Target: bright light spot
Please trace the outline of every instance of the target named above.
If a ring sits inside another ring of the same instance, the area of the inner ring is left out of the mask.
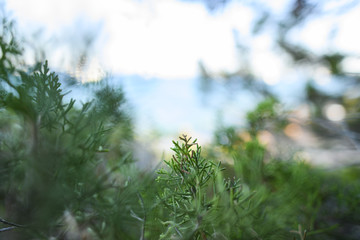
[[[274,142],[274,138],[272,134],[268,131],[264,130],[265,131],[260,131],[257,136],[259,140],[260,143],[264,145],[266,145],[270,144]]]
[[[332,121],[340,121],[344,119],[346,114],[346,112],[343,106],[339,104],[329,104],[324,107],[324,111],[327,118]]]
[[[353,73],[359,74],[360,72],[360,58],[350,57],[346,57],[342,62],[342,67],[344,71],[344,72],[349,73]]]
[[[271,52],[259,49],[255,51],[253,55],[251,60],[252,62],[252,67],[254,71],[254,73],[260,77],[266,84],[270,85],[274,85],[280,82],[281,79],[285,71],[284,63],[283,62],[279,56],[276,56],[275,53],[271,53]]]
[[[251,141],[251,137],[249,133],[247,132],[243,132],[240,134],[240,138],[244,141],[246,142]]]
[[[323,86],[329,83],[331,79],[331,73],[328,68],[324,67],[318,67],[315,71],[314,78],[315,82],[320,85]]]
[[[296,109],[295,113],[294,113],[296,117],[302,120],[306,120],[309,119],[310,115],[310,110],[308,105],[304,104],[305,105],[302,105]]]
[[[291,123],[289,124],[285,127],[284,132],[287,136],[293,139],[297,139],[302,136],[303,131],[300,125],[295,123]]]

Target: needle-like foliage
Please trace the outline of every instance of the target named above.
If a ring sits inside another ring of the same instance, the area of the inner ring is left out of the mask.
[[[159,217],[162,224],[166,226],[166,230],[160,235],[160,239],[225,239],[229,238],[234,239],[241,236],[256,236],[257,234],[251,227],[251,222],[253,218],[251,215],[252,208],[250,203],[254,193],[247,188],[244,188],[239,179],[224,179],[221,173],[220,163],[215,164],[214,162],[206,159],[201,156],[201,148],[197,143],[196,139],[192,141],[185,135],[180,137],[181,143],[173,141],[174,146],[172,149],[175,153],[170,161],[165,161],[169,169],[163,169],[158,171],[159,176],[157,180],[162,187],[159,196],[162,208],[165,205],[167,209],[166,216]]]

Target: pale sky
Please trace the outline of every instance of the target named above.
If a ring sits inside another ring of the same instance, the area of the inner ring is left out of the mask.
[[[281,75],[288,71],[285,59],[279,57],[277,52],[269,51],[273,45],[271,33],[268,32],[252,38],[250,32],[255,13],[249,8],[234,2],[215,14],[209,14],[204,4],[167,0],[34,0],[30,1],[16,0],[7,0],[5,9],[11,12],[10,16],[14,17],[21,32],[28,35],[42,29],[42,38],[47,39],[58,38],[60,42],[63,38],[77,39],[82,32],[96,30],[97,34],[96,43],[92,51],[86,78],[98,78],[105,71],[115,74],[132,75],[170,79],[191,78],[198,76],[198,62],[202,61],[207,67],[215,72],[225,70],[232,71],[237,69],[240,63],[234,40],[233,30],[237,30],[241,41],[251,46],[250,62],[255,73],[269,84],[274,84],[281,80]],[[323,18],[309,22],[301,31],[294,32],[294,40],[306,44],[316,51],[324,51],[331,47],[360,54],[360,32],[354,30],[353,26],[360,21],[360,16],[358,8],[334,22],[333,18]],[[65,46],[60,44],[56,49],[47,49],[48,57],[53,66],[67,68],[73,64],[70,59],[75,46]],[[275,12],[281,14],[286,8],[289,1],[281,0],[268,2],[264,1]],[[337,38],[333,40],[333,45],[324,45],[329,32],[336,23],[340,30]],[[356,65],[358,60],[354,59],[355,63],[348,61],[350,65]],[[46,43],[41,46],[46,48]],[[334,7],[329,4],[328,8]]]
[[[43,39],[59,38],[61,42],[65,38],[76,39],[80,33],[93,30],[97,31],[96,43],[93,48],[86,77],[90,80],[101,76],[104,71],[126,75],[137,75],[167,79],[192,78],[198,75],[198,62],[201,61],[213,71],[236,70],[240,62],[235,46],[233,30],[237,30],[240,34],[240,40],[251,46],[250,60],[253,70],[269,84],[274,84],[281,80],[281,75],[288,70],[285,61],[275,53],[269,50],[273,45],[271,33],[265,33],[254,38],[250,35],[250,30],[255,13],[249,8],[234,2],[215,14],[210,14],[203,4],[168,0],[34,0],[30,1],[16,0],[7,0],[5,9],[10,12],[10,16],[14,17],[21,32],[29,35],[41,29]],[[312,21],[305,25],[302,30],[294,32],[292,40],[306,44],[315,51],[322,51],[327,50],[331,47],[360,55],[360,34],[353,26],[360,21],[359,7],[339,19],[331,18],[323,18]],[[56,49],[47,49],[49,61],[56,67],[68,68],[73,64],[70,59],[75,46],[65,46],[60,44]],[[286,8],[289,1],[281,0],[268,2],[264,1],[274,11],[281,14]],[[338,36],[333,40],[332,45],[323,45],[333,25],[339,26]],[[352,70],[359,63],[358,58],[347,62]],[[328,9],[337,7],[329,4]],[[47,48],[44,43],[42,47]]]
[[[221,108],[224,119],[230,119],[228,124],[237,124],[244,119],[244,107],[250,107],[252,99],[242,93],[231,103],[226,100],[226,93],[217,92],[214,106],[207,108],[200,104],[191,81],[199,75],[198,61],[202,61],[211,71],[233,71],[238,69],[244,57],[235,50],[234,29],[238,32],[240,42],[251,47],[248,58],[252,72],[267,83],[293,96],[294,90],[300,86],[295,83],[300,78],[306,79],[305,72],[291,66],[291,61],[273,50],[275,37],[270,29],[257,36],[251,36],[251,27],[256,16],[252,9],[245,7],[238,1],[233,1],[223,9],[213,14],[209,13],[203,4],[168,0],[7,0],[5,9],[16,22],[19,33],[33,40],[37,48],[45,51],[52,69],[72,73],[84,81],[99,80],[107,71],[113,75],[128,76],[136,75],[143,79],[150,78],[168,80],[166,84],[153,83],[151,88],[142,79],[137,85],[129,84],[125,87],[127,94],[137,110],[136,120],[143,133],[144,129],[153,130],[154,126],[171,131],[189,131],[201,139],[210,139],[217,123],[215,112]],[[360,32],[356,26],[360,21],[359,6],[340,18],[329,17],[312,19],[290,33],[291,40],[305,45],[317,53],[326,52],[346,51],[355,57],[346,59],[344,69],[352,72],[360,72]],[[77,72],[74,68],[74,54],[82,50],[81,34],[96,31],[96,41],[89,51],[90,56],[85,71]],[[325,86],[329,83],[330,73],[325,67],[313,69],[313,78],[319,84]],[[290,0],[261,1],[280,16],[287,8]],[[328,35],[335,25],[339,27],[336,37],[328,44]],[[26,55],[29,64],[35,58],[29,50]],[[340,106],[330,106],[325,110],[329,111]],[[337,7],[327,4],[329,9]],[[167,145],[172,142],[166,138]]]
[[[242,32],[248,31],[251,19],[251,10],[236,6],[217,16],[210,15],[202,4],[187,3],[170,0],[161,1],[111,0],[92,1],[86,0],[36,0],[32,1],[8,0],[7,7],[15,18],[20,29],[24,29],[28,32],[43,28],[47,36],[63,34],[82,18],[89,23],[100,24],[102,28],[98,37],[99,45],[94,57],[96,63],[100,64],[105,69],[115,73],[144,75],[149,77],[172,78],[186,78],[196,76],[198,69],[197,63],[200,59],[205,62],[208,66],[217,70],[223,69],[234,70],[236,66],[236,55],[234,51],[235,46],[232,33],[232,28],[241,29]],[[61,53],[51,55],[56,65],[63,57]]]

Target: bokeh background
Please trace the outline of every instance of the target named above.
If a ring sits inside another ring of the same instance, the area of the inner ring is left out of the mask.
[[[273,131],[262,131],[259,137],[275,154],[287,152],[294,153],[316,164],[333,167],[359,163],[360,111],[360,33],[358,26],[360,19],[360,1],[348,0],[338,1],[280,0],[276,1],[254,0],[95,0],[35,0],[31,1],[9,0],[1,2],[2,15],[14,20],[17,33],[21,36],[26,64],[30,65],[47,60],[54,71],[60,74],[65,85],[70,92],[67,97],[75,98],[80,103],[92,97],[80,85],[104,80],[114,87],[120,87],[124,90],[130,114],[133,120],[137,159],[149,166],[161,160],[170,151],[171,141],[184,132],[198,139],[200,144],[210,144],[217,141],[225,145],[234,134],[246,139],[245,123],[246,113],[251,110],[261,101],[268,98],[278,99],[281,112],[288,121],[281,134]]]

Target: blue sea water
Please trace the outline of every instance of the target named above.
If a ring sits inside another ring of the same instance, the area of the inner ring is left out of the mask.
[[[139,76],[113,76],[107,80],[111,86],[118,87],[124,91],[127,102],[127,106],[134,122],[136,135],[140,138],[149,134],[154,133],[171,138],[175,138],[181,133],[187,133],[206,142],[211,141],[214,131],[220,126],[234,126],[241,127],[245,125],[245,117],[247,112],[255,107],[258,102],[262,100],[260,96],[238,85],[229,85],[216,81],[212,82],[208,89],[202,89],[200,78],[184,79],[167,79],[147,78]],[[277,95],[285,107],[289,109],[294,108],[303,102],[306,79],[300,79],[289,81],[282,80],[277,84],[270,87],[270,90]],[[71,92],[67,98],[74,97],[80,103],[85,101],[91,99],[91,94],[84,92],[83,88],[78,85],[71,86]],[[335,80],[324,86],[317,86],[330,94],[336,94],[341,90]]]

